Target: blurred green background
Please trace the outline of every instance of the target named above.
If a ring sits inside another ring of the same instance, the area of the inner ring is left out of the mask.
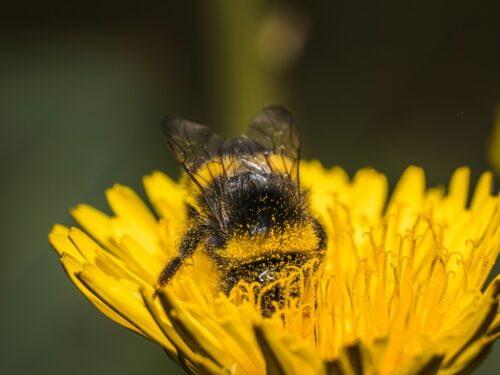
[[[490,168],[487,149],[493,128],[496,107],[500,100],[500,8],[497,1],[379,1],[228,1],[206,0],[154,4],[83,2],[3,3],[0,18],[0,301],[0,374],[181,374],[158,347],[111,322],[88,303],[69,282],[47,242],[47,234],[54,223],[72,224],[67,210],[82,201],[105,209],[104,190],[117,181],[141,190],[141,177],[157,168],[176,176],[179,171],[165,148],[159,126],[162,115],[173,114],[211,125],[225,135],[238,135],[254,113],[267,103],[283,103],[302,125],[304,157],[344,166],[351,175],[359,167],[372,166],[387,174],[392,185],[409,163],[424,166],[430,184],[445,184],[457,166],[470,165],[474,182],[481,172]],[[478,373],[493,374],[500,364],[498,345]]]

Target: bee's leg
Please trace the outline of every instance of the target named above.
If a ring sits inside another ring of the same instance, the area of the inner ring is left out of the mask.
[[[200,242],[204,236],[205,231],[201,228],[192,228],[185,234],[179,246],[178,251],[179,255],[170,260],[161,272],[156,285],[157,289],[167,284],[181,267],[185,259],[193,255],[197,248]]]
[[[168,263],[164,268],[161,273],[157,281],[157,288],[161,287],[167,284],[170,280],[180,268],[183,262],[185,257],[183,256],[176,256],[168,262]]]

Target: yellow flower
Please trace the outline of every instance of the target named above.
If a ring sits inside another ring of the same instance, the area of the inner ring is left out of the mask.
[[[145,190],[159,218],[155,217],[137,195],[128,187],[117,185],[107,191],[107,198],[115,216],[111,217],[87,205],[79,205],[71,213],[84,230],[56,225],[49,236],[69,277],[78,288],[96,307],[113,320],[164,347],[173,359],[191,373],[234,374],[430,374],[455,374],[470,371],[482,360],[500,332],[500,316],[498,308],[500,277],[496,277],[487,288],[482,288],[500,250],[500,196],[491,195],[492,177],[489,172],[482,175],[468,205],[469,170],[463,167],[454,173],[447,193],[443,188],[426,189],[424,172],[415,166],[407,169],[387,203],[387,182],[385,176],[371,169],[359,170],[351,181],[341,168],[325,169],[317,161],[302,164],[301,181],[310,191],[312,209],[321,219],[328,236],[327,254],[320,269],[312,273],[310,263],[282,282],[284,289],[298,282],[302,292],[279,305],[271,317],[262,317],[256,303],[260,296],[247,285],[240,284],[227,296],[217,293],[214,283],[214,269],[205,255],[197,254],[154,299],[156,281],[167,260],[176,254],[176,246],[185,226],[184,202],[187,194],[183,187],[158,171],[144,178]]]

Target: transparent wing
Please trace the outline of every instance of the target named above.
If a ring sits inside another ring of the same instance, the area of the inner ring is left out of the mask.
[[[218,159],[222,152],[223,139],[212,131],[208,126],[201,125],[176,117],[166,117],[162,123],[162,130],[169,148],[172,154],[188,173],[193,173],[206,163],[214,159]]]
[[[285,174],[299,185],[300,138],[297,125],[294,119],[284,108],[277,106],[270,106],[265,108],[253,118],[248,127],[248,132],[240,137],[224,139],[212,131],[209,127],[201,125],[176,117],[166,117],[162,123],[162,129],[169,148],[172,154],[182,166],[190,178],[198,187],[205,198],[207,204],[221,223],[225,221],[227,215],[224,203],[231,192],[228,188],[228,178],[235,173],[244,172],[260,175],[264,178],[270,174],[275,173]],[[217,176],[217,184],[211,184]]]
[[[255,116],[249,125],[247,135],[257,143],[271,153],[283,155],[292,160],[300,158],[300,140],[298,126],[295,120],[287,110],[280,106],[268,106]]]
[[[285,172],[298,183],[299,179],[300,143],[300,137],[297,123],[290,113],[284,108],[279,106],[268,106],[255,116],[249,125],[246,137],[253,144],[257,145],[252,148],[259,152],[263,152],[271,166],[276,171]]]
[[[197,124],[177,117],[168,117],[163,120],[162,127],[166,140],[172,154],[192,178],[198,170],[209,162],[218,162],[224,169],[228,169],[228,163],[240,164],[244,169],[251,170],[258,172],[266,168],[270,172],[285,172],[298,181],[298,177],[300,154],[300,139],[297,123],[287,110],[279,106],[267,106],[251,120],[246,134],[240,137],[223,139],[206,126]]]
[[[162,130],[169,148],[172,154],[181,165],[186,173],[194,184],[198,187],[213,215],[219,222],[222,226],[225,216],[223,204],[226,192],[219,186],[215,192],[217,196],[215,200],[211,198],[210,190],[207,188],[214,178],[210,165],[222,166],[222,151],[223,139],[212,131],[209,127],[191,122],[177,117],[166,117],[162,122]]]

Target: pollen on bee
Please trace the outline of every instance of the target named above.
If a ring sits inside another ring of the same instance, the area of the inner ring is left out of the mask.
[[[278,256],[286,254],[314,251],[318,249],[319,243],[319,239],[314,227],[311,223],[300,223],[296,224],[286,224],[284,228],[277,229],[273,228],[265,235],[256,235],[242,234],[236,235],[228,242],[223,251],[224,257],[235,261],[242,262],[250,261],[270,256]]]

